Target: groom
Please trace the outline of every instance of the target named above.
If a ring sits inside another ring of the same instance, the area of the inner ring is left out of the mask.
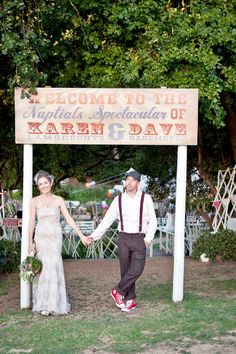
[[[115,301],[116,306],[125,312],[129,312],[135,309],[137,305],[135,301],[135,282],[141,275],[144,269],[146,257],[146,248],[154,237],[157,226],[157,222],[153,202],[150,196],[139,190],[141,175],[138,171],[130,170],[125,174],[125,192],[116,197],[111,204],[105,216],[94,232],[88,237],[87,242],[89,244],[94,240],[99,240],[113,222],[118,219],[118,242],[120,269],[121,279],[115,288],[111,291],[111,295]]]

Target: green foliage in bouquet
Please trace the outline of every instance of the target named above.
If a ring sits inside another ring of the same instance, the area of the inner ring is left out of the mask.
[[[218,258],[223,261],[236,260],[236,232],[231,230],[225,229],[227,230],[221,230],[213,234],[211,231],[204,231],[199,237],[194,244],[193,247],[192,257],[197,260],[201,258],[199,257],[203,254],[211,260],[213,261]]]
[[[29,256],[21,263],[20,268],[20,277],[25,281],[33,282],[34,278],[42,269],[42,263],[37,257]]]

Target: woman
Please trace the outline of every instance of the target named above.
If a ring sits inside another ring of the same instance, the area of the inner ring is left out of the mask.
[[[166,219],[166,223],[165,230],[168,232],[174,232],[175,226],[175,217],[173,208],[169,208],[169,209],[166,214],[165,219]]]
[[[70,310],[70,305],[67,300],[63,264],[61,255],[62,243],[62,230],[60,222],[60,211],[67,222],[79,236],[84,245],[86,238],[79,229],[67,209],[63,198],[55,195],[50,191],[53,183],[53,177],[47,172],[43,171],[39,171],[34,178],[40,192],[39,196],[32,198],[30,206],[29,239],[29,255],[34,251],[34,243],[37,253],[37,257],[41,260],[43,265],[42,270],[33,288],[33,312],[39,312],[43,315],[56,314],[67,314]],[[37,225],[35,230],[35,220],[37,219]],[[33,240],[34,228],[35,234],[33,244]]]

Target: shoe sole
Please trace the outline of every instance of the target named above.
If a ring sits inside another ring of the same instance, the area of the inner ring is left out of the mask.
[[[125,307],[120,309],[122,310],[121,311],[129,313],[127,312],[130,312],[136,310],[137,307],[134,307],[130,309],[126,309]]]
[[[116,306],[121,309],[125,308],[125,304],[124,303],[120,305],[118,304],[117,303],[115,298],[112,293],[111,294],[110,292],[111,296],[115,302]]]

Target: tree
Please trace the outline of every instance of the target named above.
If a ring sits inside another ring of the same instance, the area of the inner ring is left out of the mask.
[[[236,128],[235,105],[236,79],[235,65],[236,37],[235,19],[236,9],[235,0],[211,0],[207,1],[189,0],[174,1],[168,0],[118,0],[112,3],[106,0],[64,0],[59,3],[42,0],[37,2],[17,0],[4,0],[1,6],[1,24],[0,31],[2,36],[0,61],[4,64],[0,69],[4,77],[1,87],[3,100],[1,104],[8,110],[12,128],[12,90],[15,85],[34,90],[37,86],[84,87],[154,87],[199,88],[199,142],[198,147],[189,148],[188,175],[197,169],[210,190],[215,193],[214,181],[217,170],[236,163]],[[97,148],[89,147],[65,147],[62,154],[57,154],[58,147],[47,148],[48,164],[62,175],[78,173],[84,177],[88,173],[102,176],[104,170],[123,169],[130,160],[143,172],[153,176],[160,175],[164,184],[175,175],[175,149],[170,147],[154,147],[155,156],[148,147],[117,147],[120,159],[114,160],[113,147],[101,147]],[[35,147],[35,166],[41,165],[42,161],[40,156],[45,147]],[[7,65],[8,73],[3,70]]]

